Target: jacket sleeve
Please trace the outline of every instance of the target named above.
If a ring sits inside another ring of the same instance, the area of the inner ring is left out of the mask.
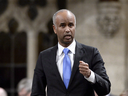
[[[98,95],[98,96],[102,96],[110,93],[110,90],[111,84],[109,80],[109,78],[106,72],[106,69],[105,69],[103,60],[99,52],[95,47],[93,51],[92,66],[92,70],[95,74],[95,82],[96,83],[92,84],[93,88],[96,92]]]
[[[42,63],[43,65],[42,59],[43,59],[41,55],[41,52],[38,58],[34,72],[34,74],[32,88],[31,96],[46,96],[45,87],[46,89],[46,78],[43,70],[43,66]]]

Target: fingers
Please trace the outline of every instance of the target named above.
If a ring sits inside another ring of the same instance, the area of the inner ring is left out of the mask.
[[[80,65],[79,63],[79,72],[88,78],[90,76],[91,72],[90,68],[89,70],[89,65],[83,61],[79,61]]]
[[[88,64],[83,61],[79,61],[80,65],[79,63],[79,67],[88,66],[89,68]]]
[[[88,68],[88,64],[82,61],[80,61],[79,68],[79,70],[83,72],[88,70],[89,66]]]

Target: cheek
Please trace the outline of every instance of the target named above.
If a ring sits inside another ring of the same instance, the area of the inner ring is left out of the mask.
[[[62,34],[58,29],[58,33],[57,31],[56,34],[58,38],[62,38]]]
[[[58,36],[59,38],[63,38],[63,33],[59,33]]]
[[[75,34],[75,29],[73,29],[72,31],[73,37]]]
[[[59,37],[57,38],[61,38],[59,39],[63,38],[64,34],[64,29],[60,28],[57,28],[56,31],[56,33],[55,34]]]
[[[62,29],[58,29],[57,34],[60,36],[62,36],[64,32]]]

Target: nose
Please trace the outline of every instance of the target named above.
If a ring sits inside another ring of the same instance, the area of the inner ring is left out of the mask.
[[[68,32],[70,32],[70,28],[67,26],[66,28],[65,26],[65,31]]]

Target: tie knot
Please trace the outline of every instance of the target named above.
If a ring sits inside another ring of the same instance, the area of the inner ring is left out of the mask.
[[[67,48],[64,48],[63,52],[66,54],[68,54],[69,51],[71,51]]]

